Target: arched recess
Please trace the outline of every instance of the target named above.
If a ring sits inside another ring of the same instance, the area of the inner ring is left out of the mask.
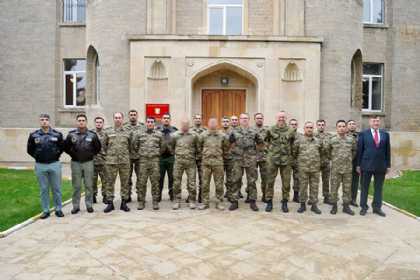
[[[87,54],[86,72],[87,80],[87,95],[88,105],[92,105],[99,104],[101,99],[101,90],[100,85],[101,69],[99,57],[97,50],[91,45],[88,47]]]
[[[290,82],[302,81],[303,77],[302,78],[302,74],[298,66],[295,62],[289,62],[284,71],[282,79],[283,81]]]
[[[351,107],[354,109],[361,110],[362,108],[363,92],[362,80],[363,76],[363,64],[362,53],[359,48],[355,53],[352,58],[351,65]]]

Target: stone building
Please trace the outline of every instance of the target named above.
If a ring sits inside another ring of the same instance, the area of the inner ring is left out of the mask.
[[[202,113],[205,119],[211,116],[219,117],[245,111],[250,113],[263,112],[271,124],[277,111],[284,110],[302,122],[306,120],[326,119],[332,131],[337,119],[355,119],[365,125],[368,115],[377,114],[383,117],[385,127],[396,135],[396,146],[401,145],[401,155],[409,157],[404,164],[412,166],[420,163],[412,156],[419,152],[420,110],[420,2],[412,0],[115,0],[22,0],[18,1],[0,1],[0,92],[1,96],[0,111],[4,117],[0,121],[4,142],[18,137],[20,129],[36,127],[39,112],[49,112],[56,127],[72,127],[77,112],[84,111],[90,116],[102,114],[110,121],[113,112],[137,108],[144,119],[147,104],[168,104],[175,119],[181,116]],[[5,156],[1,160],[11,159]]]

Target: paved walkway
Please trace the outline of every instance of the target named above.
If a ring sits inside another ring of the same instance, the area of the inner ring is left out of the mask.
[[[335,216],[329,214],[329,207],[322,205],[323,214],[318,216],[310,212],[297,214],[297,203],[290,204],[291,214],[281,214],[277,203],[273,213],[251,212],[247,205],[241,203],[239,211],[231,212],[212,209],[203,211],[188,210],[184,204],[182,210],[172,211],[170,202],[164,200],[160,211],[153,211],[149,202],[145,211],[137,211],[135,203],[130,204],[132,211],[128,213],[117,211],[104,215],[102,204],[96,204],[94,214],[83,213],[76,215],[70,215],[71,206],[64,207],[65,218],[59,219],[54,216],[44,221],[39,221],[5,238],[0,240],[0,279],[44,279],[234,279],[420,279],[420,222],[385,207],[387,218],[381,218],[370,213],[365,217],[358,216],[352,217],[340,213]]]

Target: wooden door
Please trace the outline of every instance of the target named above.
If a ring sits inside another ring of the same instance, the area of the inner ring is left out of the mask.
[[[228,116],[237,115],[239,118],[239,114],[245,112],[246,106],[246,90],[222,89],[206,89],[202,91],[202,109],[203,123],[206,127],[209,117],[213,117],[217,118],[219,125],[221,120],[223,116]]]

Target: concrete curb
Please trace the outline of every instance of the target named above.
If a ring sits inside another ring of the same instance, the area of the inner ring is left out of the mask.
[[[383,200],[383,204],[390,208],[394,210],[411,218],[413,218],[417,220],[418,221],[420,221],[420,217],[417,216],[403,209],[399,208],[396,206],[388,202],[384,201]],[[371,195],[367,196],[371,199],[373,199],[373,196]]]

